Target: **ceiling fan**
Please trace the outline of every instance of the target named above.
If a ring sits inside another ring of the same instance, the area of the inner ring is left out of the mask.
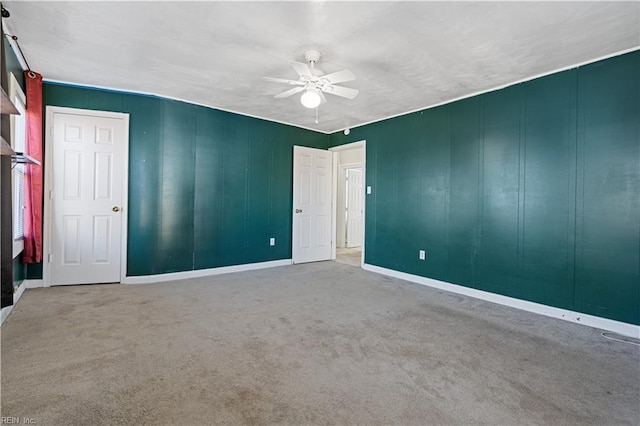
[[[298,86],[281,93],[274,96],[276,98],[286,98],[298,93],[303,92],[300,100],[303,106],[307,108],[316,108],[322,103],[327,102],[324,93],[335,95],[349,99],[353,99],[358,95],[359,90],[335,85],[339,83],[355,80],[355,75],[350,71],[346,69],[325,75],[321,70],[315,68],[315,63],[321,58],[321,53],[315,50],[308,50],[304,55],[309,64],[291,61],[290,64],[299,76],[299,80],[292,80],[280,78],[264,77],[262,78],[268,81],[283,83]]]

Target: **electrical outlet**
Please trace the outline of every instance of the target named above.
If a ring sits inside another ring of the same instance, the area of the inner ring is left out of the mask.
[[[270,246],[275,246],[275,238],[270,238],[270,242],[269,240]]]
[[[371,186],[367,186],[366,188],[366,192],[367,194],[371,194],[372,193],[372,189]]]
[[[419,258],[420,260],[424,260],[426,259],[426,255],[425,250],[419,250]]]

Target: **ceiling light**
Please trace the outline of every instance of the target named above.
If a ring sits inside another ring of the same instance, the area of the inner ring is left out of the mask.
[[[319,94],[317,89],[313,88],[307,88],[301,97],[301,101],[302,105],[308,108],[312,109],[318,107],[321,102],[321,98]]]

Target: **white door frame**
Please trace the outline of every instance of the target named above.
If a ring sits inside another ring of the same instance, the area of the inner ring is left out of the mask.
[[[366,177],[366,140],[362,140],[355,142],[330,148],[328,150],[333,152],[333,169],[332,212],[332,256],[332,260],[336,260],[336,246],[337,224],[337,188],[338,184],[337,173],[339,167],[338,160],[338,152],[361,147],[363,150],[363,157],[361,165],[363,174],[363,221],[361,255],[361,268],[364,264],[365,254],[365,247],[366,237],[365,233],[366,225],[366,196],[367,192]]]
[[[95,117],[118,119],[123,120],[125,126],[124,139],[122,146],[122,206],[121,249],[120,280],[121,284],[126,277],[127,265],[128,207],[128,164],[129,142],[129,114],[103,111],[51,106],[46,106],[45,136],[44,159],[44,183],[43,190],[44,200],[43,225],[43,287],[51,287],[51,270],[48,257],[51,252],[51,219],[52,209],[50,196],[53,182],[52,170],[53,148],[53,118],[55,113],[90,116]]]

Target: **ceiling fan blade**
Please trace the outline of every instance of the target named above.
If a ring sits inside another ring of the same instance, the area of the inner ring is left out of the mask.
[[[294,88],[293,88],[281,93],[274,96],[276,98],[285,98],[291,96],[304,90],[304,87],[296,87]]]
[[[262,77],[264,80],[273,82],[290,84],[291,85],[303,85],[306,83],[296,80],[292,80],[279,78],[267,77]]]
[[[289,62],[293,69],[301,76],[310,76],[312,75],[310,70],[307,64],[291,61]]]
[[[327,100],[322,91],[321,91],[316,92],[320,95],[321,100],[321,104],[327,103]]]
[[[358,89],[346,88],[348,87],[336,86],[331,85],[329,86],[325,86],[321,89],[326,93],[350,99],[354,99],[359,93]]]
[[[328,74],[320,78],[328,80],[330,84],[335,84],[343,82],[352,81],[356,79],[355,75],[348,69],[345,69],[340,71]]]

